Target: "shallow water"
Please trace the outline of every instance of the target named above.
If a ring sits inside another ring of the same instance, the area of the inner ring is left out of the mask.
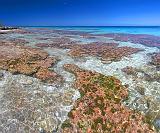
[[[124,101],[124,105],[128,106],[129,108],[134,109],[141,111],[145,114],[149,113],[154,115],[156,117],[155,121],[156,125],[160,126],[159,124],[160,116],[158,116],[160,109],[160,83],[157,81],[146,81],[144,78],[144,73],[152,75],[156,73],[156,75],[160,73],[154,66],[148,64],[151,60],[149,54],[156,53],[160,52],[160,49],[153,47],[148,47],[141,44],[136,44],[128,42],[123,42],[111,40],[110,38],[102,37],[88,38],[84,38],[80,35],[76,35],[70,34],[72,35],[67,34],[71,40],[79,42],[79,44],[84,44],[94,42],[108,42],[106,43],[114,42],[119,43],[119,47],[127,46],[130,47],[139,48],[145,51],[143,51],[133,54],[127,57],[123,57],[120,61],[114,62],[103,62],[97,57],[89,56],[83,57],[80,59],[76,59],[68,55],[68,49],[52,48],[43,48],[50,56],[54,56],[58,57],[59,61],[53,68],[56,73],[62,76],[65,80],[63,84],[58,86],[54,86],[44,85],[35,79],[31,79],[37,83],[40,88],[48,93],[53,93],[57,94],[61,93],[63,95],[69,91],[73,91],[72,97],[73,101],[79,98],[80,96],[79,92],[72,87],[76,77],[72,74],[64,70],[63,67],[64,64],[75,64],[84,69],[87,70],[95,71],[102,74],[115,76],[117,78],[125,85],[126,84],[130,86],[128,88],[129,92],[129,96],[127,100],[128,101]],[[76,27],[78,28],[72,27],[56,27],[58,28],[50,27],[50,31],[54,29],[69,30],[73,31],[88,32],[99,34],[106,33],[130,33],[143,34],[160,35],[160,28],[151,27],[147,28],[143,27],[141,28],[137,27],[133,28],[127,27],[123,28],[111,27],[93,27],[95,28],[87,27]],[[28,46],[35,47],[35,44],[40,43],[52,43],[55,36],[58,37],[66,37],[66,34],[58,34],[51,32],[46,32],[45,29],[37,29],[37,31],[31,34],[11,34],[3,35],[3,37],[7,39],[11,38],[15,38],[24,39],[30,43],[25,44]],[[74,102],[69,106],[61,106],[61,103],[57,104],[60,114],[62,111],[64,115],[57,118],[62,122],[67,118],[67,114],[71,109],[74,103]],[[4,80],[0,81],[0,89],[6,87],[6,84],[9,84],[10,80],[16,80],[20,78],[9,73],[5,72],[7,76]],[[127,75],[121,70],[126,67],[130,66],[139,70],[138,75],[136,78],[130,75]],[[144,88],[144,94],[141,94],[138,89],[136,89],[140,86]],[[41,40],[37,38],[49,38],[51,39]],[[0,94],[1,99],[3,95],[3,89]],[[17,84],[21,85],[24,84],[18,81]],[[148,102],[153,105],[148,106]],[[37,87],[37,85],[33,84],[34,87]],[[60,115],[55,113],[56,116]]]
[[[45,27],[41,26],[43,27],[31,27],[34,28],[45,28],[49,29],[64,30],[74,31],[89,32],[94,34],[98,34],[115,33],[120,33],[137,34],[146,34],[160,36],[160,27],[156,26],[140,26],[136,27],[135,25],[135,27],[129,26],[114,26],[116,27],[112,26],[109,27],[105,26],[93,26],[95,27],[89,26],[81,26],[77,27],[76,25],[76,27],[72,26],[61,26],[57,27],[51,26]]]

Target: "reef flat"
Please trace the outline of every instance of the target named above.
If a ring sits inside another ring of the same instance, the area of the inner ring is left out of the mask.
[[[63,130],[63,132],[74,132],[94,132],[132,132],[134,129],[134,132],[153,132],[153,131],[150,126],[146,123],[144,122],[146,121],[143,117],[143,116],[134,111],[132,111],[127,108],[123,107],[123,105],[119,102],[121,102],[128,97],[127,89],[123,86],[121,85],[120,81],[114,78],[115,77],[108,76],[108,77],[101,74],[89,71],[85,71],[78,68],[77,66],[73,65],[65,65],[64,68],[73,73],[77,76],[77,79],[75,83],[75,88],[78,88],[81,94],[81,99],[77,101],[76,105],[74,107],[70,113],[68,115],[70,119],[64,122],[62,126]]]
[[[151,35],[125,34],[95,34],[91,32],[74,31],[63,29],[41,28],[23,28],[19,29],[12,29],[0,32],[0,132],[10,133],[14,132],[49,133],[69,133],[88,132],[92,133],[111,132],[158,132],[160,128],[160,62],[159,37]]]
[[[141,44],[148,46],[152,46],[153,48],[153,46],[158,47],[160,47],[160,37],[158,36],[143,34],[125,34],[121,33],[123,34],[118,33],[114,34],[115,33],[111,34],[105,34],[100,36],[103,36],[112,38],[117,41],[130,42],[134,43]]]

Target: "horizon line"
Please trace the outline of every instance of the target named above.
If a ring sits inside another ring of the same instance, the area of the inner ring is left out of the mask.
[[[160,27],[160,25],[143,25],[145,26],[141,25],[136,25],[138,26],[134,25],[112,25],[114,26],[108,25],[103,25],[105,26],[99,25],[89,25],[91,26],[83,25],[42,25],[36,26],[38,25],[34,26],[36,25],[14,25],[17,27]]]

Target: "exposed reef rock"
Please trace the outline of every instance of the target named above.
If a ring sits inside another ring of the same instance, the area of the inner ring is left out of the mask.
[[[129,34],[115,33],[112,33],[108,34],[104,34],[99,36],[103,36],[107,37],[112,38],[116,41],[120,41],[129,42],[142,44],[148,46],[154,46],[160,48],[160,37],[158,36],[143,34]]]
[[[71,49],[69,53],[70,55],[75,57],[79,57],[87,55],[100,56],[105,53],[113,49],[119,45],[115,43],[99,43],[95,42],[95,43],[86,44],[82,45],[77,45],[70,47]]]
[[[122,57],[126,57],[127,56],[138,52],[142,50],[141,49],[128,47],[117,47],[119,48],[112,49],[109,51],[108,51],[105,53],[104,54],[102,57],[103,60],[107,60],[108,62],[108,60],[115,61],[119,61]]]
[[[22,28],[24,29],[0,30],[0,70],[0,79],[0,132],[5,133],[17,133],[21,132],[34,133],[88,133],[109,133],[114,132],[118,133],[123,132],[129,133],[136,132],[146,133],[155,132],[154,127],[160,132],[160,83],[159,50],[159,37],[148,35],[114,34],[98,35],[96,30],[91,34],[88,32],[76,31],[58,30],[47,28]],[[42,48],[37,50],[36,46]],[[64,65],[66,64],[76,64],[74,65]],[[157,46],[155,47],[147,47],[149,46]],[[140,113],[141,111],[145,116]]]
[[[0,43],[0,68],[11,72],[16,74],[18,73],[33,76],[42,80],[43,81],[59,81],[60,79],[60,77],[54,72],[49,70],[48,68],[55,64],[57,60],[55,57],[49,57],[49,55],[45,52],[39,49],[31,48],[32,47],[18,46],[13,43]]]
[[[83,44],[60,44],[62,43],[58,44],[38,44],[35,46],[42,47],[51,47],[56,48],[71,49],[68,54],[74,57],[91,56],[95,56],[99,57],[104,61],[117,61],[121,59],[121,58],[132,54],[141,51],[141,49],[129,47],[116,47],[119,45],[116,43],[107,43],[93,42],[95,43]]]
[[[62,126],[62,132],[65,133],[88,132],[88,133],[115,132],[145,132],[149,133],[154,131],[148,123],[147,125],[145,118],[139,113],[129,109],[121,104],[121,102],[127,98],[128,94],[127,89],[123,86],[122,86],[120,81],[117,79],[111,76],[105,76],[101,74],[95,72],[87,71],[81,69],[74,65],[69,64],[64,66],[65,69],[70,72],[74,73],[77,77],[75,84],[75,88],[78,88],[81,94],[81,98],[76,102],[73,109],[69,114],[69,119],[64,122]]]

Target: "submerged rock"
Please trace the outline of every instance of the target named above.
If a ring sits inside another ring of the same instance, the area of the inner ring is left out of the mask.
[[[74,99],[72,98],[75,94],[75,91],[71,92],[70,90],[63,90],[62,92],[62,88],[51,89],[49,92],[47,88],[54,88],[56,87],[51,85],[49,86],[44,83],[39,81],[38,79],[30,77],[23,75],[12,75],[11,73],[7,72],[6,71],[5,76],[6,78],[1,81],[0,82],[0,132],[11,133],[25,132],[32,133],[38,133],[43,131],[48,133],[57,132],[58,132],[60,126],[67,116],[67,113],[70,111],[73,104]]]
[[[2,79],[4,75],[3,72],[0,71],[0,81]]]
[[[128,75],[130,75],[137,76],[137,72],[135,68],[127,66],[128,67],[123,68],[122,71]]]
[[[145,87],[141,85],[138,85],[135,87],[138,92],[142,95],[146,94],[145,93]]]
[[[20,82],[21,83],[24,85],[29,85],[33,84],[33,80],[29,79],[21,79]]]
[[[154,66],[160,67],[160,53],[156,53],[152,54],[152,59],[151,64],[156,65]]]
[[[157,118],[154,122],[157,128],[160,129],[160,117],[158,120]]]

